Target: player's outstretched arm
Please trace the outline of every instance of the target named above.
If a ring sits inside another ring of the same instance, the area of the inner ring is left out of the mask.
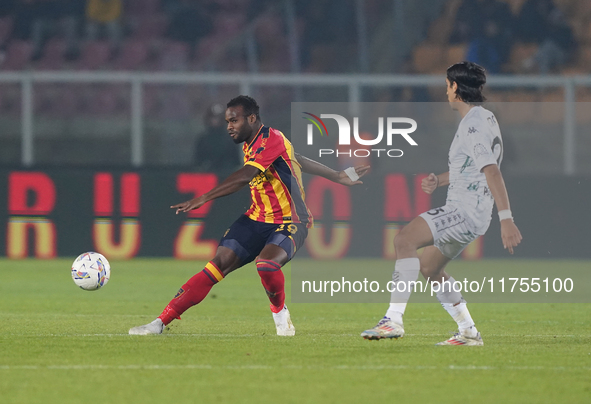
[[[183,212],[187,212],[191,210],[200,208],[205,203],[214,199],[231,194],[239,190],[245,186],[257,175],[261,172],[258,168],[251,165],[246,165],[235,172],[228,177],[219,185],[214,188],[210,191],[198,197],[182,203],[171,206],[172,209],[176,209],[176,214]]]
[[[436,188],[449,185],[449,172],[446,172],[438,175],[436,175],[433,173],[429,174],[429,176],[423,178],[421,185],[424,192],[428,194],[432,194]]]
[[[482,169],[486,177],[487,183],[495,201],[499,215],[501,226],[501,235],[504,248],[513,254],[513,249],[521,242],[522,238],[520,231],[514,223],[510,209],[510,205],[508,195],[501,172],[496,164],[490,164]]]
[[[302,169],[302,171],[306,173],[323,177],[340,184],[348,186],[362,184],[363,182],[358,179],[354,180],[343,170],[339,171],[334,170],[318,162],[296,153],[295,154],[296,158]],[[371,166],[365,165],[353,167],[355,174],[360,178],[364,176],[369,170]]]

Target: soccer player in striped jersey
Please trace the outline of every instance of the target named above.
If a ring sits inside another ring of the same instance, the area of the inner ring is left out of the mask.
[[[284,278],[281,267],[291,260],[295,253],[302,245],[313,222],[312,216],[306,205],[301,175],[302,171],[307,173],[324,177],[332,181],[349,186],[363,183],[357,179],[353,180],[345,171],[337,171],[295,153],[289,140],[278,130],[263,125],[259,113],[259,107],[255,100],[247,96],[239,96],[228,102],[225,116],[229,134],[236,144],[244,143],[244,166],[232,174],[218,186],[201,196],[173,206],[177,214],[199,208],[209,201],[238,191],[248,184],[250,188],[252,203],[249,209],[232,224],[220,241],[215,257],[204,268],[185,283],[156,320],[148,324],[129,329],[129,334],[136,335],[160,334],[166,326],[189,308],[201,302],[213,287],[231,272],[254,260],[264,288],[270,300],[270,306],[278,336],[295,336],[295,330],[285,303]],[[359,178],[367,173],[369,166],[356,166],[355,171]]]
[[[486,81],[485,69],[472,62],[460,62],[448,68],[446,81],[448,101],[452,109],[458,112],[462,118],[449,150],[449,171],[438,175],[431,174],[422,181],[422,189],[430,194],[438,187],[449,185],[446,205],[421,214],[401,230],[394,240],[397,258],[393,275],[394,284],[390,306],[384,317],[376,326],[360,334],[366,339],[398,338],[404,335],[402,319],[411,293],[411,284],[416,281],[420,271],[426,279],[441,284],[437,296],[443,307],[458,324],[458,333],[437,345],[483,345],[483,341],[468,310],[466,302],[454,285],[456,281],[446,273],[445,268],[450,261],[459,255],[467,245],[486,232],[490,224],[494,203],[498,209],[503,246],[511,253],[523,238],[513,221],[508,195],[500,168],[503,150],[501,133],[495,115],[480,105],[484,100],[482,89]],[[417,250],[426,246],[419,260]],[[405,283],[404,287],[396,288],[398,283]]]

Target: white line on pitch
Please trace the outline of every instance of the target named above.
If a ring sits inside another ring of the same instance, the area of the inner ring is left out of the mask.
[[[525,370],[566,371],[591,371],[591,367],[574,367],[556,366],[552,367],[540,366],[460,366],[456,365],[442,366],[418,366],[396,365],[368,366],[345,365],[327,366],[280,366],[258,365],[220,365],[198,364],[190,364],[186,365],[49,365],[45,366],[29,365],[0,365],[0,370],[212,370],[216,369],[239,370],[273,370],[282,369],[305,370],[416,370],[455,370],[459,371],[474,370],[494,371],[499,370],[505,371],[510,370],[517,370],[521,371]]]
[[[113,337],[130,336],[126,333],[82,334],[71,333],[49,334],[31,334],[10,333],[6,334],[2,334],[1,337],[15,336],[24,337]],[[270,332],[269,333],[253,334],[225,334],[205,333],[201,334],[197,333],[165,333],[160,337],[210,337],[233,338],[246,338],[262,336],[274,336],[274,333]],[[582,334],[578,335],[570,334],[542,334],[534,335],[528,334],[524,335],[518,334],[485,334],[485,337],[498,338],[573,338],[590,338],[591,334]],[[326,333],[318,334],[307,334],[301,333],[299,337],[358,337],[358,334],[330,334]],[[452,335],[451,333],[434,333],[430,334],[404,334],[408,337],[438,337]]]

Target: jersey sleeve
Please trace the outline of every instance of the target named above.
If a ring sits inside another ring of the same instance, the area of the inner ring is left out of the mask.
[[[246,165],[252,165],[264,172],[274,161],[286,151],[286,148],[282,136],[271,135],[267,138],[263,138],[260,143],[258,142],[253,146],[256,148],[244,164]]]
[[[493,151],[493,134],[491,130],[480,122],[471,121],[473,122],[467,122],[465,129],[468,148],[473,159],[475,165],[478,169],[480,171],[489,164],[497,164],[497,161]]]

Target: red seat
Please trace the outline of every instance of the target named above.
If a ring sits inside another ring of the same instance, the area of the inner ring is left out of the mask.
[[[8,16],[6,17],[0,18],[0,44],[3,44],[9,37],[12,31],[13,26],[13,22],[12,17]]]
[[[98,84],[86,84],[79,87],[81,94],[81,114],[86,115],[113,116],[125,113],[126,109],[121,100],[121,94],[124,92],[129,92],[129,87],[116,84],[106,84],[102,83]]]
[[[0,115],[5,116],[20,117],[21,113],[22,100],[21,95],[21,90],[20,85],[8,84],[2,84],[0,87]]]
[[[145,64],[149,58],[150,48],[149,44],[147,41],[136,39],[130,39],[123,43],[118,56],[113,64],[113,68],[117,70],[132,70],[141,69]]]
[[[10,42],[6,52],[6,57],[4,62],[1,66],[2,70],[21,70],[27,67],[28,63],[30,62],[33,51],[33,45],[28,41],[15,40]]]
[[[66,50],[66,42],[60,39],[54,38],[47,42],[43,50],[43,55],[41,59],[37,62],[35,66],[37,70],[58,70],[63,68],[65,63],[64,57]]]
[[[232,37],[241,33],[246,24],[246,16],[243,14],[239,14],[235,13],[229,14],[222,13],[217,15],[213,20],[213,29],[214,35],[227,38]]]
[[[162,88],[160,94],[159,93],[161,102],[160,106],[157,110],[159,117],[166,119],[188,119],[193,113],[191,106],[190,99],[186,86],[178,85],[175,86],[169,85]]]
[[[108,64],[111,54],[111,49],[109,44],[104,41],[95,41],[87,43],[83,48],[81,56],[77,64],[77,70],[95,70],[103,68]]]
[[[169,71],[173,71],[186,70],[188,66],[189,45],[183,42],[168,41],[163,44],[156,67],[158,70]]]

